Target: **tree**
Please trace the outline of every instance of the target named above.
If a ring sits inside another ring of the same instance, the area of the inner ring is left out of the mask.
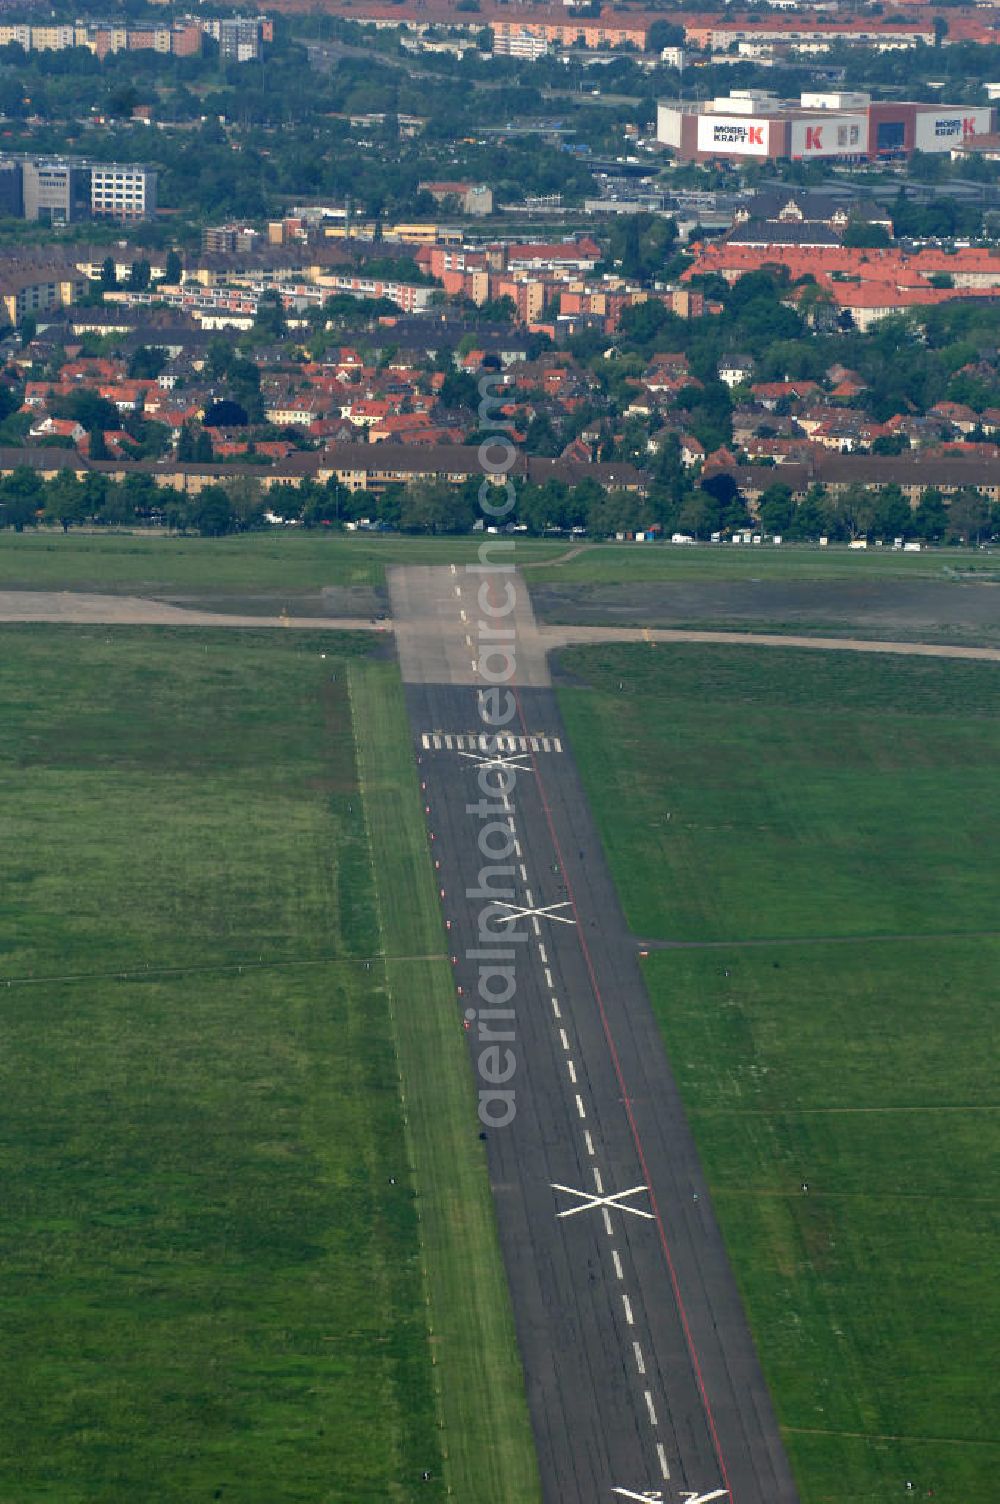
[[[167,254],[165,263],[164,280],[169,285],[179,284],[182,280],[183,270],[180,256],[176,250],[171,249]]]
[[[211,463],[214,459],[214,450],[210,435],[203,426],[197,433],[194,444],[193,460],[198,463]]]
[[[142,291],[149,288],[151,280],[151,266],[148,260],[143,258],[138,261],[131,263],[127,283],[129,289],[135,291]]]
[[[989,507],[983,498],[975,491],[963,489],[952,499],[948,512],[947,540],[952,543],[965,543],[977,547],[990,532],[990,518]]]
[[[759,509],[759,516],[762,527],[767,533],[782,535],[786,532],[792,519],[794,511],[791,490],[783,484],[775,484],[767,488],[761,497]]]
[[[852,484],[836,498],[836,515],[852,539],[865,538],[872,531],[875,514],[876,494],[860,484]]]
[[[261,294],[254,320],[254,328],[272,340],[280,340],[286,332],[284,309],[280,294],[274,288],[268,288]]]
[[[33,314],[27,313],[22,317],[19,331],[21,347],[26,348],[35,338],[37,331],[37,320]]]
[[[219,485],[211,485],[202,489],[198,497],[192,520],[202,536],[209,537],[223,536],[232,530],[233,522],[233,513],[229,498],[224,488]]]
[[[89,458],[94,461],[105,461],[109,459],[109,452],[103,429],[96,426],[90,433],[89,440]]]
[[[108,255],[102,263],[100,277],[100,286],[105,289],[114,289],[117,285],[116,263],[112,255]]]
[[[242,404],[226,399],[212,403],[205,413],[202,421],[205,428],[222,428],[247,426],[248,414]]]
[[[897,485],[889,484],[876,496],[872,522],[872,530],[876,536],[885,539],[908,536],[912,529],[912,514],[910,505]]]
[[[195,442],[190,423],[184,422],[181,427],[176,446],[176,458],[180,463],[192,462],[195,458]]]
[[[0,483],[0,517],[4,526],[13,526],[16,532],[22,532],[25,526],[34,523],[44,503],[44,488],[36,472],[27,466],[19,466]]]
[[[889,246],[891,241],[888,233],[883,225],[852,219],[845,228],[842,243],[847,248],[880,248]]]
[[[447,483],[419,481],[407,486],[401,499],[399,526],[404,532],[455,533],[469,531],[475,518],[474,508],[461,491]]]
[[[948,524],[948,514],[940,491],[935,488],[926,488],[922,493],[913,517],[914,531],[918,537],[928,542],[939,542],[944,538]]]
[[[669,47],[683,47],[685,43],[685,34],[682,26],[662,20],[657,20],[650,25],[647,35],[647,51],[658,53]]]
[[[86,515],[86,499],[84,488],[71,470],[63,469],[49,482],[45,490],[45,514],[62,525],[63,531],[67,532],[72,524],[82,521]]]
[[[813,485],[794,511],[787,530],[788,537],[795,540],[810,540],[829,535],[834,531],[832,515],[828,495],[821,485]]]
[[[137,380],[156,380],[167,364],[167,352],[160,347],[141,345],[133,353],[129,362],[128,373],[131,378]]]

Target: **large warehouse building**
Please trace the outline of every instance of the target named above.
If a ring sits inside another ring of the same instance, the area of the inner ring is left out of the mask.
[[[987,134],[994,129],[995,112],[991,108],[937,104],[873,102],[869,94],[854,92],[803,94],[799,102],[783,100],[764,90],[739,90],[726,97],[696,102],[661,102],[658,107],[657,140],[676,151],[679,159],[702,161],[743,158],[808,160],[825,158],[846,161],[907,156],[916,151],[947,152],[969,137]]]

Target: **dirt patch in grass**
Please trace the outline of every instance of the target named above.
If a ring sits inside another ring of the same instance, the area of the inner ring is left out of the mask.
[[[772,579],[661,583],[539,585],[530,591],[536,615],[544,622],[567,624],[787,631],[838,635],[855,633],[887,640],[922,640],[991,645],[1000,640],[1000,588],[993,584],[967,581],[901,580],[885,578],[853,581],[784,581]]]

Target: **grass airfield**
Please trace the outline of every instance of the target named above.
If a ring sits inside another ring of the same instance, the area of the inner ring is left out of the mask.
[[[995,854],[1000,814],[996,672],[992,667],[886,658],[819,661],[802,651],[640,647],[575,649],[561,656],[563,709],[632,927],[651,941],[647,979],[709,1178],[714,1203],[744,1296],[804,1504],[880,1504],[898,1497],[933,1497],[940,1504],[989,1504],[1000,1464],[994,1354],[1000,1334],[993,1268],[1000,1195],[992,997],[1000,955],[995,919]]]
[[[466,1066],[395,674],[361,638],[271,632],[23,627],[0,631],[2,806],[0,992],[5,1217],[0,1237],[5,1321],[0,1497],[22,1504],[136,1500],[339,1501],[469,1498],[520,1504],[536,1487],[523,1394]],[[426,1052],[436,1045],[452,1066],[438,1077],[430,1129]],[[421,1008],[422,1031],[398,1027],[412,1003]],[[394,872],[407,874],[408,904],[391,891]]]

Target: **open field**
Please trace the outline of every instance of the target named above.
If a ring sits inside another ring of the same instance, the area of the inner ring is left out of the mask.
[[[0,532],[0,589],[64,589],[152,596],[175,604],[269,615],[286,610],[297,615],[321,614],[332,605],[331,614],[367,614],[377,606],[386,566],[393,563],[449,563],[475,560],[480,543],[479,538],[407,538],[291,530],[209,539],[153,533],[92,533],[43,530],[23,533]],[[565,543],[518,543],[518,556],[526,559],[566,553]]]
[[[842,544],[823,549],[813,545],[793,545],[752,547],[725,545],[674,546],[667,543],[652,544],[610,543],[581,545],[562,563],[554,560],[530,561],[532,584],[629,584],[647,582],[681,582],[831,580],[920,579],[941,580],[966,575],[999,578],[1000,560],[995,552],[967,549],[938,548],[911,554],[879,547],[857,552]]]
[[[993,1499],[1000,1457],[994,1353],[1000,1336],[993,1264],[1000,1195],[990,997],[1000,956],[995,919],[995,847],[998,821],[996,671],[990,667],[885,659],[818,662],[793,651],[631,647],[564,653],[561,701],[631,923],[638,933],[711,946],[650,951],[647,977],[747,1307],[805,1504],[879,1504],[905,1495],[906,1480],[941,1504],[984,1504]]]
[[[0,589],[70,590],[152,596],[179,605],[271,615],[368,614],[381,607],[385,567],[392,563],[437,564],[472,562],[482,537],[413,538],[292,531],[203,539],[152,533],[63,533],[48,529],[18,535],[0,531]],[[766,549],[619,544],[598,545],[517,538],[515,556],[533,587],[547,584],[556,587],[773,581],[952,581],[968,575],[978,580],[997,579],[1000,569],[994,554],[948,549],[909,555],[882,549],[861,553],[801,546]],[[770,607],[760,619],[774,618]]]
[[[466,1370],[435,1356],[427,1294],[428,1220],[411,1166],[414,1132],[401,1105],[409,1062],[397,1050],[398,976],[386,985],[367,827],[355,760],[348,682],[391,670],[362,663],[363,639],[302,634],[14,627],[0,633],[0,757],[3,761],[0,954],[5,1220],[0,1236],[5,1318],[0,1497],[22,1504],[132,1504],[137,1498],[293,1501],[426,1500],[469,1494],[448,1428],[467,1420],[459,1392],[476,1366],[484,1377],[517,1369],[503,1335],[503,1303],[488,1330],[467,1328],[468,1302],[456,1297],[450,1331]],[[430,1125],[424,1159],[461,1157],[468,1126],[445,1116]],[[460,1230],[463,1250],[488,1269],[495,1229],[484,1221]],[[485,1177],[467,1149],[462,1194],[489,1199]],[[432,874],[425,856],[410,877],[434,909]],[[497,1426],[525,1421],[512,1391]],[[405,818],[420,824],[414,789],[398,795]],[[443,986],[446,962],[405,963],[418,980],[434,965]]]

